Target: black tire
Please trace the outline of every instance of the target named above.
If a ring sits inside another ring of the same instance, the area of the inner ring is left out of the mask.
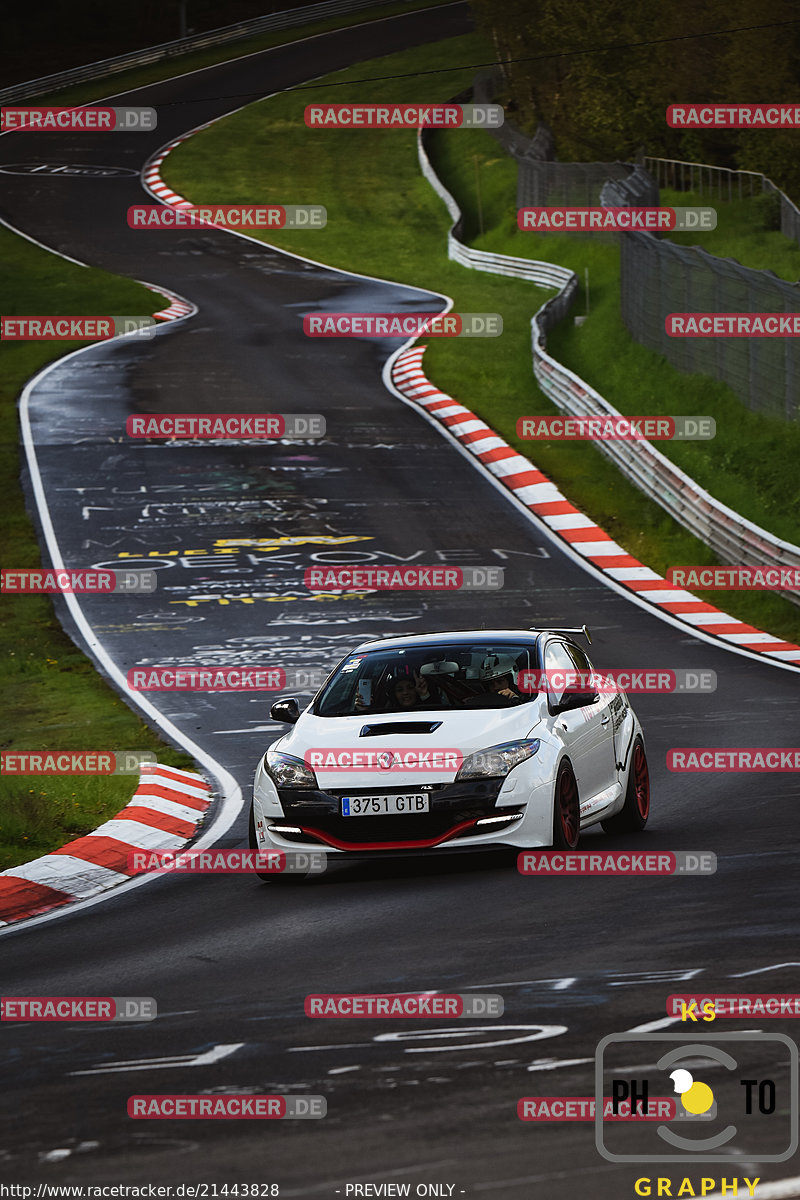
[[[561,761],[557,775],[554,792],[553,829],[553,848],[560,850],[574,850],[578,844],[580,833],[580,820],[578,791],[573,769],[567,759]]]
[[[266,883],[294,886],[304,883],[309,876],[308,872],[297,872],[287,873],[281,872],[265,873],[254,871],[255,875],[262,881]],[[251,803],[248,832],[249,832],[249,846],[251,850],[260,850],[256,837],[254,814],[254,804]]]
[[[649,771],[642,738],[637,734],[631,752],[631,766],[624,805],[620,812],[601,823],[605,832],[614,834],[639,832],[645,828],[650,813],[650,796]]]

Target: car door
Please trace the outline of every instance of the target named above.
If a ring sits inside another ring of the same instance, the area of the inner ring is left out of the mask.
[[[614,776],[613,745],[611,741],[611,725],[608,713],[608,697],[596,697],[592,703],[554,713],[553,709],[558,706],[569,689],[564,676],[575,676],[576,669],[592,671],[587,659],[580,667],[570,653],[573,648],[561,640],[550,639],[545,647],[543,659],[548,685],[549,724],[556,738],[563,744],[574,770],[577,781],[582,814],[596,795],[612,784]]]
[[[615,701],[615,693],[611,691],[601,690],[596,700],[585,708],[578,710],[596,735],[591,744],[592,768],[595,775],[595,784],[592,795],[607,789],[617,782],[616,757],[614,745],[614,727],[612,707]],[[602,672],[597,672],[582,649],[574,644],[566,643],[565,647],[577,670],[586,675],[602,675]]]

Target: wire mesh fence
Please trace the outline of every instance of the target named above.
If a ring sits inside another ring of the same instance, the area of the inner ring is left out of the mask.
[[[762,195],[772,195],[776,201],[778,218],[775,226],[786,236],[800,244],[800,210],[787,195],[762,173],[724,168],[711,165],[659,158],[647,157],[643,161],[661,186],[681,191],[697,191],[702,198],[724,200],[742,199]]]
[[[737,514],[719,502],[647,441],[599,441],[598,448],[642,491],[725,560],[749,565],[794,566],[800,564],[800,548],[780,539]],[[542,390],[560,410],[573,415],[620,415],[617,410],[587,383],[546,352],[546,333],[567,316],[579,283],[573,271],[549,262],[490,253],[465,246],[460,240],[461,213],[457,201],[438,178],[425,149],[431,134],[421,132],[418,137],[418,156],[425,177],[446,205],[453,224],[448,233],[448,257],[471,269],[526,279],[539,285],[559,288],[558,294],[544,302],[531,320],[533,372]],[[630,182],[627,193],[635,198],[641,186],[650,186],[645,172]],[[800,604],[800,594],[783,592],[793,603]]]
[[[630,232],[619,234],[602,232],[573,235],[620,243],[621,311],[626,328],[639,343],[663,355],[679,371],[709,376],[727,384],[749,408],[790,422],[800,419],[800,339],[789,337],[676,337],[667,335],[665,323],[669,313],[800,313],[800,285],[781,280],[773,272],[745,267],[733,259],[718,258],[697,247],[680,247],[663,236]],[[531,139],[508,121],[493,134],[518,163],[516,206],[659,205],[661,186],[698,195],[705,204],[770,195],[775,198],[775,225],[787,236],[800,242],[800,209],[763,174],[646,156],[636,167],[629,163],[565,163],[553,161],[552,136],[543,124]],[[482,72],[474,81],[474,97],[487,103],[502,89],[502,75],[497,69]],[[544,327],[550,328],[561,304],[554,304],[545,315]]]
[[[649,234],[629,233],[620,236],[621,314],[628,331],[641,344],[661,354],[680,371],[710,376],[729,385],[749,408],[790,422],[800,419],[800,352],[797,338],[782,336],[710,337],[677,337],[667,334],[665,322],[670,313],[759,313],[782,314],[800,312],[800,284],[783,281],[771,271],[745,267],[732,258],[719,258],[698,247],[685,247]],[[788,216],[800,217],[790,200],[762,175],[646,157],[644,161],[662,185],[702,194],[706,200],[746,197],[770,193],[785,202]],[[610,188],[605,190],[606,203],[631,203],[623,198],[608,200]],[[618,196],[625,185],[614,187]]]
[[[681,191],[698,192],[706,201],[741,199],[763,193],[764,176],[755,172],[741,171],[684,161],[645,157],[644,162],[656,179],[659,186]]]

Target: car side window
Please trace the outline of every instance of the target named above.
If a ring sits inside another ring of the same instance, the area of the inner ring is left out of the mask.
[[[562,702],[570,676],[574,677],[575,671],[575,664],[570,656],[564,643],[557,641],[550,641],[546,646],[544,658],[544,667],[547,679],[548,701],[552,707]],[[555,672],[555,678],[550,674]]]
[[[581,648],[567,643],[565,647],[575,666],[582,674],[592,674],[594,670],[587,656]]]

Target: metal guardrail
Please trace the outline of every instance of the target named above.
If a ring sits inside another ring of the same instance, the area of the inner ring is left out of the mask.
[[[596,447],[618,467],[622,474],[691,533],[712,549],[725,564],[800,567],[800,547],[778,538],[722,504],[648,442],[636,441],[596,441]],[[468,268],[528,279],[539,286],[560,287],[559,295],[548,300],[531,318],[533,373],[542,390],[560,410],[576,416],[621,416],[618,411],[586,382],[546,353],[546,333],[567,313],[579,284],[574,272],[554,264],[479,251],[464,246],[455,233],[463,217],[457,203],[438,178],[428,158],[421,133],[418,137],[418,154],[422,173],[444,202],[454,224],[448,232],[448,257]],[[787,591],[780,594],[800,606],[800,593]]]
[[[0,89],[0,103],[6,104],[56,91],[71,85],[107,77],[132,67],[152,64],[192,50],[221,45],[274,29],[282,29],[318,18],[354,12],[395,2],[395,0],[323,0],[307,7],[284,10],[125,54]]]
[[[800,548],[778,538],[744,518],[717,500],[650,444],[636,441],[624,442],[596,442],[598,449],[616,465],[625,476],[687,529],[717,553],[723,561],[734,564],[800,567]],[[562,410],[577,416],[618,415],[617,410],[575,374],[549,356],[543,346],[543,330],[538,323],[541,311],[532,320],[532,341],[535,376],[545,394]],[[784,592],[785,597],[800,605],[800,592]]]
[[[461,212],[454,198],[441,182],[433,169],[424,147],[422,136],[418,135],[418,157],[423,175],[446,205],[453,223],[447,234],[448,258],[468,268],[527,279],[539,286],[565,289],[574,281],[573,291],[577,289],[577,277],[569,269],[550,263],[485,252],[468,247],[456,236],[462,219]]]

